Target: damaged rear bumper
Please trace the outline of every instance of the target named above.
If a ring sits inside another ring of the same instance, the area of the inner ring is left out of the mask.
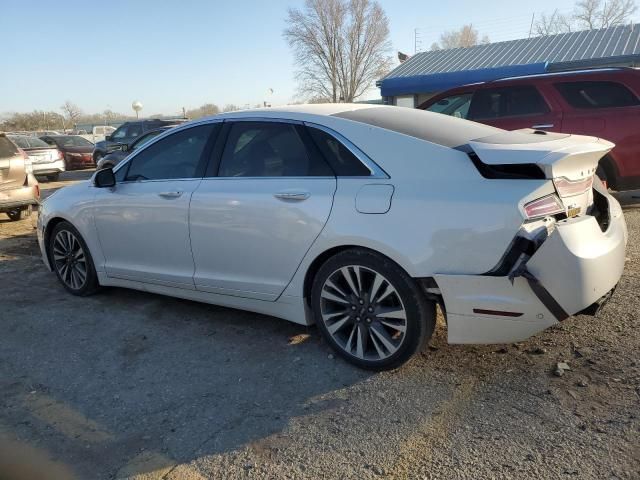
[[[627,237],[626,225],[619,204],[608,195],[610,222],[606,231],[602,231],[594,216],[573,217],[556,223],[555,229],[527,262],[523,274],[512,279],[506,276],[464,275],[434,275],[435,280],[441,292],[446,310],[449,343],[506,343],[523,340],[569,316],[578,313],[595,313],[597,304],[602,302],[618,284],[624,268]]]

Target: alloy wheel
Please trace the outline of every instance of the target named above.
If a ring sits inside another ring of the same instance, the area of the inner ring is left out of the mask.
[[[396,289],[386,277],[370,268],[358,265],[347,265],[336,270],[325,280],[320,297],[320,310],[325,327],[338,346],[351,355],[361,360],[384,360],[398,351],[404,341],[407,328],[407,314],[401,298]]]
[[[73,233],[67,230],[60,230],[55,237],[53,244],[53,249],[52,254],[55,266],[60,278],[66,286],[74,290],[79,290],[86,284],[87,278],[87,259],[85,253],[79,240]]]

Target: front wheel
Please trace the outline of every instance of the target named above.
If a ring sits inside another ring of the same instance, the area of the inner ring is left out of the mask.
[[[386,370],[398,367],[406,362],[423,347],[432,334],[435,326],[435,304],[427,300],[417,284],[403,269],[386,257],[366,249],[354,249],[339,253],[325,262],[315,277],[312,288],[312,307],[316,323],[323,335],[335,351],[346,360],[362,368],[373,370]]]
[[[50,262],[59,280],[68,292],[78,296],[87,296],[98,290],[99,286],[92,258],[86,244],[77,229],[67,222],[63,221],[56,225],[50,235],[48,249]]]

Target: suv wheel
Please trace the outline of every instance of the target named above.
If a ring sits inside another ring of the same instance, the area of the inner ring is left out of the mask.
[[[50,262],[59,280],[68,292],[78,296],[86,296],[96,292],[99,286],[92,258],[88,248],[77,229],[67,222],[62,221],[55,226],[49,238],[48,251]]]
[[[398,367],[406,362],[412,355],[421,350],[433,332],[435,324],[435,304],[426,299],[416,282],[396,264],[387,258],[369,250],[355,249],[339,253],[325,262],[319,270],[313,282],[311,300],[315,321],[323,335],[335,351],[346,360],[362,368],[374,370],[386,370]]]
[[[32,212],[32,206],[30,205],[28,206],[13,210],[7,212],[8,217],[13,221],[23,220],[31,216]]]

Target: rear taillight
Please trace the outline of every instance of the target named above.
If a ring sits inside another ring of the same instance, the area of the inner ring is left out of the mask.
[[[535,200],[524,205],[525,216],[529,219],[534,219],[565,212],[565,209],[557,196],[553,194]]]
[[[64,159],[64,155],[62,151],[58,150],[56,150],[56,160],[60,160]]]
[[[33,187],[35,188],[36,196],[39,200],[40,196],[40,189],[39,184],[37,184]]]
[[[593,176],[591,176],[583,179],[572,181],[564,177],[553,178],[553,182],[558,193],[562,197],[567,197],[581,194],[591,189],[593,184]]]

